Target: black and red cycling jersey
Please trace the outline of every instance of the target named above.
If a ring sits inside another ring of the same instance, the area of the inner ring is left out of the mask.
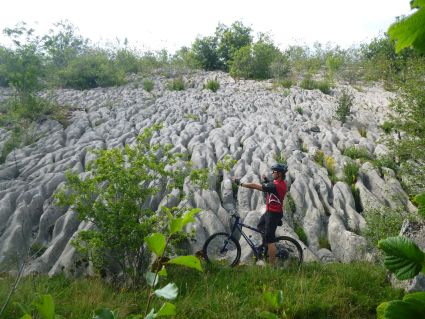
[[[262,186],[263,190],[266,194],[266,211],[276,213],[283,213],[283,203],[285,195],[287,191],[287,186],[285,180],[273,180],[275,181],[263,183]]]

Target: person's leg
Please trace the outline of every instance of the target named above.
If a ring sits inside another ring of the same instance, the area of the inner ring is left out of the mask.
[[[276,247],[274,243],[275,241],[275,233],[277,226],[277,222],[276,216],[271,213],[265,213],[267,214],[266,218],[265,229],[265,234],[268,251],[269,261],[271,265],[275,264],[276,260]]]

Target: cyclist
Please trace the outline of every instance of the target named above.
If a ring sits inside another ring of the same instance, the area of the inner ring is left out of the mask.
[[[232,179],[234,183],[241,187],[259,190],[266,193],[266,212],[261,217],[257,227],[264,232],[263,244],[267,245],[270,264],[275,264],[276,259],[275,233],[277,226],[282,225],[283,209],[283,203],[285,195],[287,191],[287,186],[285,180],[285,175],[287,171],[287,165],[278,163],[271,167],[272,171],[273,180],[271,183],[266,177],[262,176],[264,181],[262,184],[252,183],[243,183],[238,179],[233,177]]]

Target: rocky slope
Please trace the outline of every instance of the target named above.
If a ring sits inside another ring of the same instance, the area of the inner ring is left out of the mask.
[[[74,211],[61,209],[52,205],[52,194],[65,180],[65,173],[68,168],[83,173],[87,162],[93,158],[89,148],[110,148],[132,143],[139,132],[154,123],[162,122],[165,126],[153,141],[174,144],[174,151],[188,154],[196,168],[211,167],[227,153],[239,161],[231,172],[226,174],[219,189],[213,181],[209,190],[196,192],[190,200],[190,205],[203,208],[195,225],[196,239],[192,244],[193,251],[198,251],[211,232],[228,229],[230,211],[236,209],[247,223],[255,225],[264,207],[263,196],[258,192],[241,188],[235,201],[229,177],[235,175],[245,181],[258,181],[261,174],[269,175],[269,168],[278,158],[285,157],[289,166],[287,178],[296,210],[286,214],[284,225],[277,230],[279,234],[287,233],[297,238],[294,228],[296,224],[304,229],[309,241],[305,249],[306,260],[338,261],[347,262],[370,258],[365,248],[365,240],[360,234],[365,225],[364,217],[356,209],[356,204],[349,185],[340,181],[332,183],[326,169],[314,161],[314,155],[320,150],[335,161],[336,176],[342,178],[344,165],[351,159],[341,154],[347,147],[364,148],[371,155],[378,156],[386,153],[386,149],[380,142],[383,133],[379,126],[387,116],[389,101],[394,95],[376,86],[366,87],[359,91],[351,87],[339,85],[328,96],[317,90],[308,91],[298,88],[274,89],[271,82],[235,81],[223,72],[189,74],[185,78],[187,89],[179,92],[166,90],[168,79],[158,76],[152,78],[156,88],[150,93],[144,91],[138,80],[121,87],[83,91],[63,90],[45,93],[46,97],[73,109],[70,125],[65,128],[56,121],[45,121],[35,129],[36,142],[9,154],[5,163],[0,166],[0,269],[16,268],[16,258],[24,255],[28,247],[36,245],[48,247],[43,254],[32,262],[28,270],[52,274],[64,271],[78,274],[87,272],[86,264],[82,264],[69,241],[75,233],[91,225],[78,221]],[[360,204],[364,208],[379,206],[413,208],[390,168],[379,172],[368,161],[361,166],[356,187],[359,191]],[[354,95],[354,103],[348,123],[343,125],[334,118],[339,96],[344,88]],[[207,79],[218,79],[221,88],[215,93],[202,88]],[[167,194],[164,190],[150,202],[155,210]],[[0,149],[9,133],[0,129]],[[244,259],[248,260],[249,248],[242,243]],[[10,92],[4,89],[0,94],[0,99],[4,99]],[[331,247],[323,248],[321,242],[324,237]]]

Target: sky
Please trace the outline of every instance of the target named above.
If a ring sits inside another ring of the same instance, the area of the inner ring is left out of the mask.
[[[289,45],[311,45],[315,42],[340,46],[345,48],[369,41],[375,37],[383,34],[394,21],[397,16],[411,14],[409,0],[248,0],[132,0],[13,0],[2,3],[0,13],[0,30],[9,27],[13,27],[22,20],[44,36],[56,21],[68,20],[77,28],[79,34],[95,43],[104,44],[118,44],[118,39],[122,44],[126,37],[130,46],[145,51],[166,49],[171,53],[184,46],[190,46],[197,37],[213,35],[218,24],[222,23],[229,26],[237,20],[253,29],[253,34],[260,32],[269,32],[275,44],[284,49]],[[0,44],[8,45],[7,38],[1,34]]]

